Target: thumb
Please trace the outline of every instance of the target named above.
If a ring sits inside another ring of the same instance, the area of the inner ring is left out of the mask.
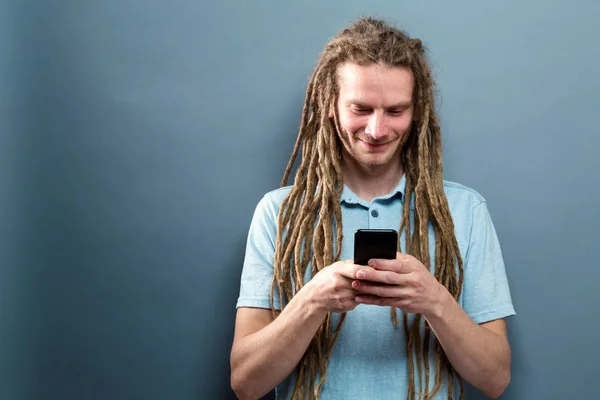
[[[342,268],[339,268],[336,272],[340,275],[350,279],[357,279],[356,276],[357,272],[365,268],[364,266],[360,266],[353,263],[353,261],[346,261],[345,264],[340,266]]]
[[[405,261],[407,260],[411,257],[410,255],[399,252],[397,252],[396,255],[396,259],[401,261]]]

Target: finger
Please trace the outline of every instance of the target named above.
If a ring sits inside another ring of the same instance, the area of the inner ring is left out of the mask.
[[[398,309],[413,313],[420,312],[412,305],[410,300],[406,299],[401,300],[393,298],[384,298],[376,296],[368,295],[360,295],[355,298],[355,302],[358,304],[363,304],[383,306],[393,306],[398,308]]]
[[[382,259],[371,259],[369,262],[369,266],[377,270],[392,271],[401,274],[413,272],[414,270],[411,263],[406,260],[402,260],[396,259],[392,260]]]
[[[360,295],[355,298],[356,302],[360,304],[366,304],[384,306],[393,305],[393,299],[389,298],[384,298],[376,296],[368,295]]]
[[[357,279],[357,272],[361,270],[361,269],[365,269],[365,267],[354,264],[351,262],[339,266],[335,271],[336,272],[340,275],[347,278],[353,279]]]
[[[402,252],[397,252],[396,255],[396,259],[402,261],[408,261],[412,256],[408,254],[400,253]]]
[[[352,287],[358,291],[359,291],[361,295],[364,294],[387,298],[397,298],[395,299],[403,298],[410,294],[410,289],[394,285],[389,285],[377,283],[361,280],[356,280],[352,282]]]
[[[356,277],[358,279],[369,281],[378,282],[391,285],[395,285],[400,284],[402,275],[392,271],[385,271],[377,270],[373,268],[363,268],[357,272]]]

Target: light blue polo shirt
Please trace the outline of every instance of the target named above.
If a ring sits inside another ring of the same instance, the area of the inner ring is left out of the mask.
[[[361,304],[348,313],[332,352],[321,396],[321,400],[358,399],[397,400],[407,398],[408,370],[402,314],[398,309],[399,326],[393,326],[389,307]],[[464,287],[459,303],[476,324],[515,315],[500,246],[485,200],[478,192],[459,184],[445,181],[444,188],[455,227],[456,236],[464,264]],[[284,187],[267,193],[258,203],[250,226],[237,307],[250,307],[269,308],[269,293],[273,270],[273,261],[276,238],[277,216],[281,204],[292,187]],[[399,230],[404,199],[405,179],[404,175],[392,193],[367,202],[361,199],[345,186],[340,199],[343,225],[341,260],[353,259],[354,234],[357,229],[372,228],[383,228]],[[277,399],[290,399],[296,377],[294,372],[276,388]],[[430,350],[430,390],[434,384],[434,358]],[[435,244],[430,230],[430,258],[434,260]],[[447,398],[447,381],[435,399]],[[334,313],[333,326],[339,321],[339,315]],[[455,380],[455,395],[458,399],[458,385]],[[405,243],[402,235],[401,244],[403,253]],[[277,295],[275,305],[279,307]],[[414,319],[410,314],[409,323]]]

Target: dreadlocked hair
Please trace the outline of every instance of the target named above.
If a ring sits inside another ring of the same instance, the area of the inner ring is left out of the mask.
[[[273,303],[278,292],[281,310],[304,285],[309,261],[312,275],[340,259],[343,235],[340,197],[343,189],[342,158],[342,145],[340,141],[337,110],[329,117],[330,105],[338,103],[337,67],[346,62],[368,65],[377,63],[392,67],[409,67],[414,76],[413,94],[415,109],[414,121],[399,154],[407,177],[399,233],[405,233],[404,251],[418,259],[429,269],[435,264],[434,275],[456,300],[460,297],[463,280],[463,263],[454,231],[454,226],[444,192],[440,127],[434,105],[434,85],[422,42],[402,31],[372,18],[361,18],[330,40],[321,54],[308,83],[298,136],[280,186],[286,185],[300,149],[302,154],[291,190],[283,202],[278,215],[277,237],[270,300],[274,315],[278,315]],[[448,397],[453,398],[455,380],[460,384],[460,399],[465,398],[463,381],[453,368],[427,322],[420,314],[415,314],[410,325],[408,312],[402,311],[408,361],[408,400],[417,398],[432,399],[440,390],[447,375],[448,379]],[[332,312],[328,314],[316,333],[296,368],[297,376],[292,399],[318,399],[325,380],[328,361],[346,315],[341,313],[337,324],[333,327]],[[434,261],[430,257],[428,229],[433,231],[435,238]],[[430,352],[435,362],[433,386],[430,391]],[[397,309],[391,307],[391,323],[398,324]],[[398,248],[403,248],[399,238]]]

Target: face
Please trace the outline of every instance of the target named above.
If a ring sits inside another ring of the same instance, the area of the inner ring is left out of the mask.
[[[413,75],[409,67],[390,67],[379,64],[364,66],[351,63],[344,63],[338,69],[339,97],[337,106],[338,110],[341,140],[344,146],[344,157],[350,156],[364,167],[381,167],[397,165],[402,144],[407,137],[412,124],[414,108],[413,103]],[[334,117],[332,111],[329,117]]]

